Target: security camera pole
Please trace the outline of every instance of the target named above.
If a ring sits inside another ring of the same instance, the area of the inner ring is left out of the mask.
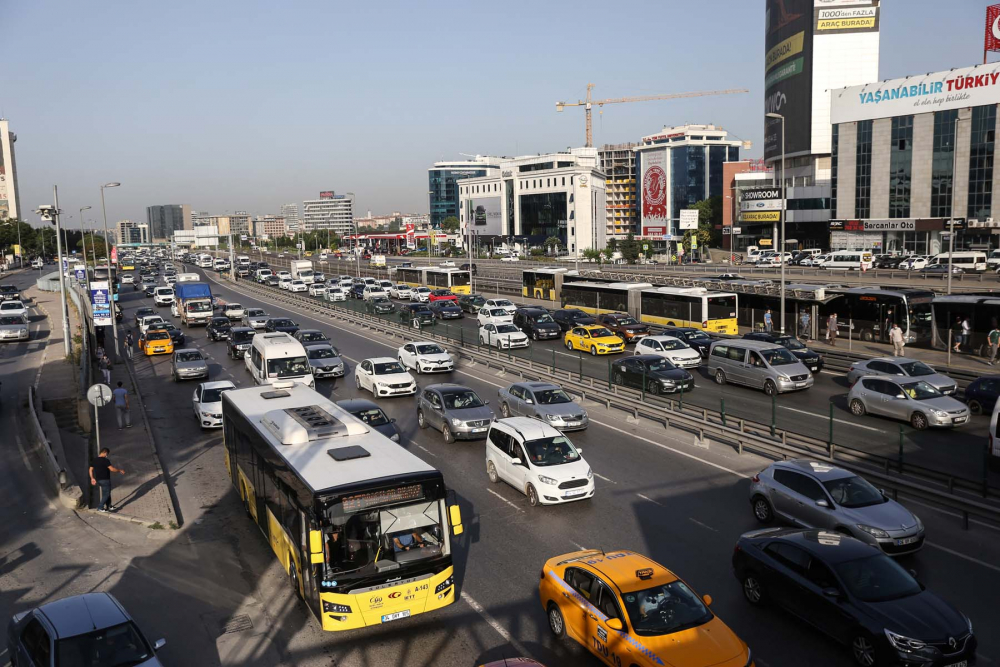
[[[65,280],[59,218],[60,210],[59,211],[57,186],[53,185],[54,206],[42,206],[35,212],[41,217],[43,221],[50,222],[56,227],[57,257],[60,290],[64,353],[68,357],[71,353],[71,344],[68,311],[68,306],[66,298]]]

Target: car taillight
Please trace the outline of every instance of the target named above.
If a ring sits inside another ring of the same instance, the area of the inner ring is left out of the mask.
[[[760,481],[759,474],[760,473],[756,474],[752,477],[752,482],[757,483],[761,482]]]

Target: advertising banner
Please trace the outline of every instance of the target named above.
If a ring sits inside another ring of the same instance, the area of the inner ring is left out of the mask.
[[[110,289],[108,281],[90,281],[90,297],[92,308],[94,326],[111,326],[113,322],[111,314],[111,298]]]
[[[740,218],[741,222],[745,223],[752,222],[780,222],[780,211],[747,211],[741,213]]]
[[[86,282],[86,270],[83,268],[75,268],[75,277],[78,282],[83,286]]]
[[[782,203],[782,196],[781,189],[776,187],[760,187],[756,188],[743,188],[740,193],[740,211],[779,211],[783,208]]]
[[[987,7],[986,12],[985,38],[984,47],[984,64],[985,62],[985,52],[1000,51],[1000,4],[996,4]]]
[[[470,213],[466,218],[471,221],[473,232],[483,236],[502,236],[502,201],[500,196],[495,197],[483,197],[470,200]]]
[[[651,226],[669,228],[669,223],[667,207],[667,149],[658,150],[642,151],[641,156],[642,171],[641,178],[641,216],[640,225],[644,235],[646,229]]]
[[[784,116],[785,148],[787,155],[810,151],[811,146],[812,116],[812,65],[814,10],[813,0],[767,0],[766,10],[765,61],[765,113],[776,113]],[[767,118],[765,122],[764,157],[769,159],[780,155],[782,146],[782,120]]]
[[[884,219],[882,220],[871,219],[867,220],[829,220],[829,231],[866,232],[899,231],[916,231],[916,222],[912,219]]]
[[[406,247],[411,250],[416,248],[415,235],[415,227],[413,223],[406,223]]]
[[[112,246],[111,251],[111,262],[113,265],[117,265],[118,255],[117,250],[117,246]]]
[[[818,34],[837,34],[857,32],[873,32],[878,30],[879,12],[879,6],[856,6],[854,7],[818,8],[815,13],[815,29]]]

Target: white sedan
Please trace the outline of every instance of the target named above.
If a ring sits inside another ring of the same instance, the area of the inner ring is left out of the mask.
[[[244,308],[240,303],[228,302],[223,308],[223,315],[232,321],[239,321],[243,319],[246,313]]]
[[[518,256],[514,255],[509,255],[507,256],[503,256],[500,261],[503,262],[514,262],[519,261],[519,260]]]
[[[929,263],[929,258],[920,256],[918,256],[905,260],[899,264],[899,268],[905,270],[919,270],[927,267]]]
[[[519,330],[516,326],[511,323],[502,323],[500,324],[485,324],[479,328],[479,340],[481,344],[497,347],[499,349],[504,349],[524,347],[528,347],[529,343],[528,336]]]
[[[290,272],[282,270],[277,273],[277,275],[280,279],[285,278],[292,279],[292,276]]]
[[[677,366],[684,368],[692,368],[700,365],[702,360],[700,353],[685,342],[675,337],[662,335],[644,337],[635,345],[634,355],[656,355],[667,359]]]
[[[329,301],[346,301],[347,297],[346,293],[342,287],[331,285],[326,288],[325,298]]]
[[[500,298],[502,299],[487,299],[483,307],[488,309],[499,308],[504,310],[512,315],[517,311],[517,306],[509,300]]]
[[[9,300],[0,303],[0,315],[5,316],[18,316],[23,318],[27,318],[27,310],[23,303],[19,300]]]
[[[285,277],[280,277],[278,284],[279,289],[288,290],[292,282],[292,279],[289,275]]]
[[[413,376],[395,359],[386,357],[366,359],[355,367],[355,379],[357,388],[368,390],[376,397],[404,395],[414,395],[417,391],[417,385]]]
[[[513,323],[513,315],[503,308],[492,308],[484,306],[477,312],[477,319],[480,326],[488,324]]]
[[[414,369],[418,374],[426,372],[446,372],[454,369],[454,361],[449,353],[435,342],[425,341],[418,341],[403,345],[398,349],[397,358],[404,367]]]
[[[140,333],[144,334],[146,333],[150,325],[157,323],[163,323],[164,321],[162,317],[158,315],[149,315],[142,318],[139,324]]]
[[[418,287],[411,290],[410,299],[411,302],[419,302],[424,303],[428,302],[431,291],[428,287]]]
[[[222,392],[237,389],[232,381],[213,381],[200,384],[193,393],[193,408],[196,421],[202,428],[219,428],[223,427],[222,412]]]
[[[325,284],[319,283],[315,283],[309,285],[308,289],[309,295],[314,296],[322,297],[326,294],[327,288]]]
[[[389,288],[389,293],[392,298],[401,299],[410,299],[411,295],[411,289],[409,285],[403,284],[396,284]]]
[[[134,276],[131,274],[122,274],[120,282],[123,284],[134,284]]]
[[[289,292],[306,292],[308,288],[307,284],[301,280],[293,280],[288,283],[287,288]]]

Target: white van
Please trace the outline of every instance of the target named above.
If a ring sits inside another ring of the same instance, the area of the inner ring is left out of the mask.
[[[872,252],[868,251],[837,251],[829,254],[828,259],[821,266],[825,269],[856,270],[869,270],[873,267],[874,258]]]
[[[314,380],[308,358],[302,344],[286,333],[275,332],[271,333],[262,333],[254,336],[251,350],[244,355],[245,367],[251,375],[256,385],[293,381],[314,387]]]
[[[993,250],[990,254],[987,260],[987,268],[990,270],[995,270],[1000,269],[1000,250]]]
[[[197,265],[201,268],[213,268],[213,259],[211,255],[207,254],[200,254],[197,259]]]
[[[199,274],[195,273],[179,273],[176,277],[176,283],[187,282],[197,282],[201,279]]]
[[[930,265],[948,265],[949,262],[959,267],[968,273],[979,273],[987,270],[987,258],[985,253],[980,251],[956,251],[951,253],[951,260],[949,260],[949,253],[941,253],[935,256]]]

